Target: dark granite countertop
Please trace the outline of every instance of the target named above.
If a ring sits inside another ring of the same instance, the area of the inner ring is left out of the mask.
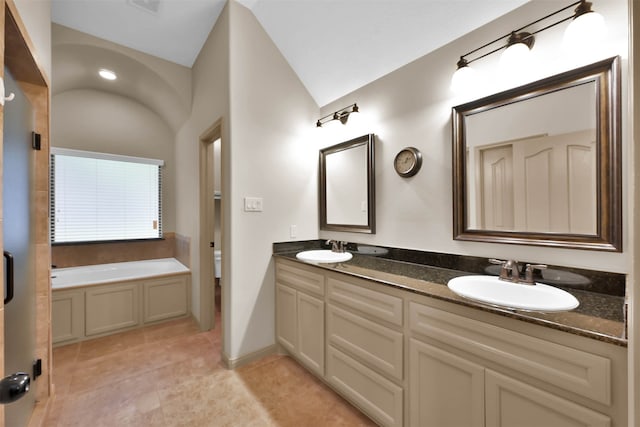
[[[351,261],[340,263],[310,264],[317,267],[373,281],[430,297],[559,330],[625,347],[627,346],[625,319],[624,296],[614,295],[554,285],[565,290],[575,296],[580,302],[579,307],[571,311],[550,313],[515,310],[492,306],[461,297],[450,290],[445,284],[453,277],[478,273],[390,259],[373,255],[365,255],[354,252]],[[284,246],[274,252],[274,256],[296,261],[304,264],[308,264],[296,259],[295,255],[299,250]]]

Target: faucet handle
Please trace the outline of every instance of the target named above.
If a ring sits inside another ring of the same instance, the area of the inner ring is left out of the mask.
[[[547,265],[541,264],[526,264],[525,275],[525,283],[528,284],[533,284],[534,282],[533,276],[534,270],[542,270],[547,268]]]
[[[510,280],[509,273],[510,270],[513,262],[512,260],[507,260],[509,261],[504,260],[494,259],[492,258],[487,260],[492,264],[501,266],[499,277],[502,280]]]

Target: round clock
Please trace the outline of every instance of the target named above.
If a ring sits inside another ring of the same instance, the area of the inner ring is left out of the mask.
[[[422,162],[422,157],[421,153],[417,148],[411,147],[406,147],[397,154],[394,160],[394,167],[397,173],[402,177],[410,177],[415,175],[420,169]]]

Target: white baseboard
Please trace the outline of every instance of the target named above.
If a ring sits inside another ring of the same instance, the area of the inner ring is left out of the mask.
[[[278,348],[276,344],[269,346],[251,353],[232,359],[224,352],[222,354],[222,362],[226,368],[232,370],[267,356],[278,353]]]

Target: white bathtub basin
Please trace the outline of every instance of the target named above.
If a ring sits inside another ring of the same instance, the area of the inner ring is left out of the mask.
[[[448,283],[448,287],[456,294],[474,300],[497,306],[521,310],[551,312],[571,310],[579,306],[579,302],[575,297],[566,291],[547,285],[539,283],[532,285],[519,284],[501,280],[494,276],[474,275],[476,276],[462,276],[451,279]]]
[[[353,256],[350,252],[333,252],[330,250],[310,250],[297,253],[296,258],[304,261],[316,263],[331,263],[344,262],[350,260]]]
[[[52,277],[51,281],[53,290],[82,286],[140,279],[168,275],[184,273],[188,273],[190,270],[174,258],[159,259],[81,266],[77,267],[57,268],[52,269]]]

